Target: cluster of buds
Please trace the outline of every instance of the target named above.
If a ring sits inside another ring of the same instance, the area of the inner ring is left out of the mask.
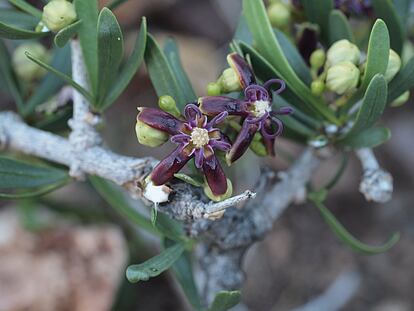
[[[160,187],[173,179],[178,172],[193,158],[195,167],[202,172],[206,183],[204,190],[207,196],[213,200],[219,201],[229,197],[232,191],[231,182],[226,177],[218,157],[225,153],[226,164],[230,165],[241,157],[249,147],[260,140],[264,147],[266,154],[274,155],[274,146],[276,138],[282,133],[283,125],[277,116],[291,113],[292,109],[288,107],[273,111],[272,104],[273,95],[281,92],[285,87],[284,81],[272,79],[261,85],[257,84],[255,76],[251,68],[242,57],[235,53],[227,57],[230,67],[219,79],[220,92],[224,89],[228,92],[242,89],[244,93],[244,99],[237,99],[217,94],[217,90],[211,95],[200,98],[198,102],[186,104],[183,116],[179,111],[173,98],[169,96],[161,96],[158,103],[161,109],[140,107],[137,118],[136,131],[138,141],[142,144],[153,147],[159,146],[169,140],[178,146],[155,167],[147,180],[147,184],[153,187]],[[222,127],[223,123],[229,126],[229,122],[236,123],[238,130],[235,139],[231,140],[222,128],[235,128],[230,126]],[[279,90],[272,91],[271,86],[279,84]],[[209,90],[210,95],[212,87],[210,83]]]
[[[77,16],[74,5],[70,2],[66,0],[53,0],[44,6],[43,10],[42,19],[38,27],[39,31],[44,26],[49,30],[53,32],[57,32],[73,23],[77,18]]]

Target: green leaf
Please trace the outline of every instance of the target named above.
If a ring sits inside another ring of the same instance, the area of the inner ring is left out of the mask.
[[[0,21],[8,25],[12,25],[16,27],[21,28],[28,30],[33,30],[36,26],[37,25],[39,20],[37,18],[22,12],[11,9],[3,9],[3,7],[0,11]]]
[[[306,17],[310,22],[318,25],[320,29],[322,39],[326,42],[330,41],[329,40],[330,28],[329,20],[330,14],[334,7],[332,0],[315,0],[311,1],[305,0],[301,0],[301,3],[304,9]]]
[[[157,276],[171,267],[180,257],[184,251],[184,243],[178,243],[173,246],[166,249],[162,252],[156,256],[151,258],[143,263],[135,265],[132,265],[127,268],[126,275],[127,278],[130,282],[135,283],[139,281],[145,281],[149,280],[149,278]]]
[[[24,117],[30,115],[35,109],[39,105],[45,102],[52,96],[56,94],[58,90],[62,87],[64,83],[61,79],[57,79],[53,73],[48,73],[36,87],[33,95],[29,98],[24,107],[23,113]],[[70,74],[71,68],[71,60],[70,62],[71,51],[69,46],[66,46],[60,49],[56,49],[51,63],[51,66],[60,72],[66,74]]]
[[[54,42],[56,46],[61,48],[66,45],[66,44],[77,32],[82,22],[83,21],[79,20],[62,29],[56,34],[54,38]]]
[[[140,31],[138,36],[132,53],[125,65],[123,67],[119,76],[115,82],[114,85],[106,98],[104,103],[103,108],[109,107],[121,94],[126,88],[132,79],[141,64],[143,59],[146,46],[147,34],[147,30],[146,19],[142,18]]]
[[[12,4],[16,6],[16,7],[29,14],[32,15],[40,20],[42,17],[42,11],[31,5],[25,1],[23,0],[7,0]]]
[[[360,252],[364,254],[371,255],[382,253],[387,251],[391,248],[398,242],[400,237],[399,233],[394,233],[386,243],[380,246],[373,246],[365,244],[360,241],[350,234],[327,208],[321,203],[316,201],[315,204],[319,210],[322,216],[325,221],[340,240],[354,250]]]
[[[180,223],[172,219],[168,216],[165,214],[161,212],[157,212],[157,214],[155,218],[155,226],[160,233],[164,236],[172,240],[180,242],[181,241],[187,241],[187,238],[183,229]]]
[[[39,38],[48,34],[50,33],[48,32],[37,32],[19,28],[0,22],[0,36],[1,38],[17,40],[26,39],[32,39]]]
[[[23,110],[23,98],[15,74],[11,65],[11,57],[7,48],[3,41],[4,40],[0,40],[0,75],[4,84],[6,91],[12,96],[15,101],[17,107],[20,112]]]
[[[178,103],[178,109],[183,110],[185,104],[191,102],[197,101],[197,97],[189,79],[183,68],[182,64],[180,60],[180,57],[177,45],[174,39],[170,38],[166,41],[164,48],[164,52],[178,82],[181,87],[183,95],[185,99],[185,103]]]
[[[70,180],[71,179],[67,178],[59,182],[45,187],[40,188],[40,189],[28,191],[16,193],[0,193],[0,199],[8,199],[12,200],[21,199],[25,199],[39,197],[49,193],[62,187],[66,185]]]
[[[365,148],[372,148],[382,144],[389,140],[391,136],[391,133],[389,129],[384,127],[374,127],[369,129],[368,129],[359,133],[356,133],[348,138],[341,141],[340,142],[341,145],[345,145],[350,147],[354,149]]]
[[[115,16],[109,9],[103,8],[99,15],[98,22],[98,77],[99,75],[97,94],[96,92],[97,99],[96,108],[102,109],[104,99],[108,91],[116,78],[123,55],[123,37],[121,29]]]
[[[182,90],[171,66],[167,58],[153,37],[148,33],[147,40],[147,47],[145,53],[145,60],[150,77],[155,89],[158,96],[169,95],[173,97],[176,102],[178,106],[182,107],[186,104],[186,100],[185,95]]]
[[[387,103],[391,103],[401,95],[408,90],[414,87],[414,56],[409,61],[400,71],[393,79],[389,84],[388,89],[389,89]]]
[[[158,213],[158,211],[155,207],[151,209],[151,222],[154,227],[155,227],[157,219]]]
[[[108,6],[109,9],[113,10],[115,9],[122,4],[127,1],[129,0],[115,0],[111,2]]]
[[[314,97],[307,86],[301,81],[292,68],[287,60],[277,39],[273,32],[272,28],[268,19],[264,5],[263,0],[243,0],[243,11],[246,17],[250,29],[259,51],[269,63],[273,65],[274,69],[279,73],[279,77],[285,81],[289,88],[298,95],[309,108],[316,111],[327,119],[326,120],[335,124],[339,124],[339,122],[331,109],[320,99]]]
[[[69,178],[65,171],[51,167],[35,165],[28,163],[1,156],[0,157],[0,189],[33,188],[48,185],[60,182]]]
[[[241,292],[239,291],[221,291],[216,294],[216,295],[212,304],[208,310],[209,311],[226,311],[235,306],[240,302],[241,298]]]
[[[89,102],[93,102],[93,98],[91,94],[68,76],[45,63],[40,60],[33,57],[30,53],[26,52],[26,56],[31,60],[36,63],[50,72],[54,74],[63,80],[74,88],[86,98]]]
[[[391,48],[399,54],[401,54],[404,42],[404,29],[401,21],[397,14],[394,6],[391,0],[373,0],[372,3],[375,12],[378,17],[384,20],[390,31],[392,35],[390,39],[391,39]]]
[[[345,137],[346,138],[370,128],[375,124],[380,117],[384,111],[386,105],[387,97],[387,83],[385,79],[382,75],[377,74],[371,81],[364,96],[361,107],[358,112],[355,122],[350,130]]]
[[[337,10],[333,10],[330,14],[329,19],[329,28],[330,32],[329,36],[330,40],[330,44],[332,44],[337,41],[342,39],[346,39],[350,41],[351,42],[355,42],[355,40],[349,23],[347,18],[346,17],[341,11]]]
[[[400,21],[401,26],[404,33],[404,37],[406,36],[407,26],[407,22],[410,15],[410,10],[411,0],[393,0],[393,4],[397,15]]]
[[[89,176],[89,180],[93,186],[97,191],[105,200],[109,204],[121,215],[139,227],[149,232],[154,234],[159,235],[159,232],[152,225],[149,219],[137,211],[126,198],[123,192],[112,183],[102,178],[95,176]]]
[[[98,12],[98,0],[74,0],[74,3],[77,14],[79,20],[82,20],[78,32],[85,62],[89,77],[89,81],[91,86],[92,94],[96,95],[98,76],[98,39],[97,34]]]

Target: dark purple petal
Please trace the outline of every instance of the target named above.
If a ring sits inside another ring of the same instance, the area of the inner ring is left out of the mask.
[[[290,107],[281,107],[279,110],[275,111],[272,112],[272,115],[288,115],[294,112],[294,109]]]
[[[191,137],[189,135],[185,134],[179,134],[172,136],[170,139],[171,142],[178,144],[184,144],[188,143],[191,139]]]
[[[244,90],[246,100],[252,102],[260,100],[264,101],[268,101],[271,99],[269,93],[264,87],[257,85],[250,85]]]
[[[279,94],[285,90],[286,86],[285,82],[283,80],[279,79],[271,79],[267,81],[266,81],[263,86],[269,93],[278,95]],[[279,84],[279,88],[276,90],[272,90],[271,86],[275,84]]]
[[[186,119],[193,127],[197,126],[197,120],[202,117],[202,114],[200,110],[196,105],[191,103],[186,105],[184,110],[184,114]]]
[[[155,108],[148,108],[140,108],[140,111],[137,117],[137,119],[143,122],[149,126],[172,135],[179,134],[184,127],[184,122],[178,119],[172,115],[162,110]]]
[[[242,128],[233,144],[232,148],[231,148],[226,157],[227,160],[229,164],[231,164],[242,156],[248,148],[253,138],[259,127],[257,124],[250,124],[246,122],[244,122]]]
[[[249,114],[248,109],[248,103],[243,101],[223,96],[206,96],[208,97],[203,97],[199,99],[199,107],[202,112],[207,115],[211,116],[215,116],[225,111],[227,111],[229,115],[233,115],[246,116]]]
[[[235,72],[237,73],[242,89],[244,89],[248,86],[256,83],[256,80],[253,72],[251,67],[250,66],[241,56],[236,53],[233,53],[227,56],[227,60],[230,65]]]
[[[282,121],[277,118],[272,116],[271,119],[275,124],[276,128],[275,131],[272,127],[271,122],[268,121],[270,120],[266,120],[265,124],[261,129],[261,134],[265,137],[270,139],[271,138],[275,138],[281,135],[281,134],[283,130],[283,125]]]
[[[206,128],[210,130],[211,129],[216,125],[222,122],[228,116],[228,112],[226,111],[224,111],[222,112],[214,117],[214,118],[207,123]]]
[[[317,31],[314,27],[308,26],[307,27],[303,29],[301,33],[299,35],[299,41],[298,39],[297,46],[299,51],[302,56],[302,58],[306,61],[308,65],[310,65],[309,58],[310,60],[310,56],[314,50],[316,50],[318,42],[318,36]]]
[[[151,179],[154,185],[160,185],[164,184],[173,178],[175,173],[182,169],[187,162],[188,162],[191,157],[191,153],[188,153],[188,150],[187,150],[181,146],[177,147],[172,153],[165,158],[156,165],[151,174]]]
[[[195,151],[195,165],[197,168],[201,168],[203,164],[204,156],[204,148],[197,148]]]
[[[224,172],[220,164],[215,155],[212,155],[204,159],[202,168],[204,173],[208,184],[213,194],[217,196],[225,194],[227,190],[227,180]]]
[[[231,148],[231,144],[230,143],[223,140],[210,140],[209,145],[214,149],[218,149],[223,151],[227,151]]]
[[[267,119],[261,131],[262,137],[263,137],[263,141],[267,151],[267,154],[271,156],[275,156],[275,151],[274,147],[275,141],[277,136],[273,135],[268,135],[266,134],[272,133],[272,125],[270,120],[268,119]]]

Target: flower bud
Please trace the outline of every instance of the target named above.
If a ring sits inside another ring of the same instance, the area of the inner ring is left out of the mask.
[[[276,3],[271,3],[267,10],[267,14],[270,22],[273,27],[280,28],[282,29],[285,28],[290,24],[291,20],[291,15],[290,8],[285,3],[279,2],[274,2]]]
[[[179,117],[181,114],[178,108],[177,108],[175,100],[170,96],[168,95],[164,95],[159,98],[158,104],[161,109],[171,114],[176,117]]]
[[[226,68],[228,69],[224,70],[218,82],[222,91],[226,93],[235,91],[239,91],[241,90],[241,86],[239,80],[239,78],[235,71],[231,68]]]
[[[48,62],[49,58],[48,52],[42,44],[38,43],[33,42],[29,43],[22,44],[16,48],[13,54],[12,59],[13,66],[16,73],[19,78],[26,81],[32,81],[41,78],[46,72],[46,70],[35,63],[28,58],[25,53],[28,52],[36,58],[44,62]]]
[[[392,107],[397,107],[401,106],[406,103],[409,99],[410,95],[410,93],[411,92],[407,91],[405,92],[393,101],[390,105]]]
[[[389,56],[388,65],[385,73],[384,76],[387,82],[390,82],[395,76],[399,71],[401,67],[401,59],[400,57],[394,50],[390,49],[389,54]]]
[[[326,55],[323,49],[317,49],[311,54],[310,59],[310,63],[312,68],[317,69],[321,68],[324,64],[326,59]]]
[[[213,82],[212,82],[207,85],[207,95],[210,96],[217,96],[221,94],[221,89],[219,83]]]
[[[139,120],[138,119],[136,125],[135,129],[138,140],[139,143],[148,146],[152,147],[156,147],[161,145],[167,141],[169,137],[168,134],[153,128],[149,126],[143,122]]]
[[[42,21],[46,25],[48,29],[54,32],[57,32],[69,25],[73,23],[77,18],[77,17],[74,5],[72,3],[65,0],[51,0],[48,4],[44,6],[43,10]]]
[[[316,80],[311,83],[311,92],[316,96],[320,96],[323,92],[325,88],[325,85],[323,81],[319,80]]]
[[[327,72],[326,85],[329,89],[340,95],[355,88],[359,81],[360,76],[360,72],[358,68],[351,62],[347,61],[348,62],[343,62],[334,66],[330,67]]]
[[[205,182],[204,187],[204,192],[207,197],[213,201],[217,202],[222,201],[230,197],[231,197],[233,189],[231,180],[227,178],[227,192],[222,195],[217,196],[213,194],[210,188],[207,183],[208,182]]]
[[[360,57],[360,52],[357,46],[345,39],[336,42],[330,47],[327,53],[327,65],[332,66],[338,64],[342,62],[348,61],[356,65],[359,63]]]
[[[257,155],[261,157],[264,157],[268,155],[267,150],[263,143],[261,141],[253,140],[249,146],[252,151]]]

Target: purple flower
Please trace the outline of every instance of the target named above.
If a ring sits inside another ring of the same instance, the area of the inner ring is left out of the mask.
[[[199,99],[199,108],[205,114],[211,116],[215,116],[225,111],[230,115],[240,116],[243,121],[242,127],[239,133],[226,157],[229,164],[235,161],[242,156],[249,146],[256,132],[260,132],[269,155],[274,155],[274,147],[275,139],[282,133],[283,127],[283,123],[276,117],[279,115],[285,115],[291,113],[292,109],[288,107],[284,107],[277,111],[272,110],[272,95],[271,85],[279,84],[279,89],[274,92],[278,94],[285,89],[285,85],[284,81],[277,79],[271,79],[264,83],[263,86],[257,84],[256,79],[251,68],[240,55],[233,53],[228,56],[228,62],[237,74],[242,88],[244,92],[244,100],[239,100],[224,96],[208,96]]]
[[[223,170],[215,154],[215,149],[227,151],[232,147],[228,139],[216,126],[226,118],[228,114],[226,111],[221,112],[209,121],[206,116],[202,114],[198,107],[194,104],[187,104],[185,108],[185,120],[181,120],[166,112],[155,108],[141,108],[137,118],[140,121],[155,129],[162,131],[171,135],[170,141],[178,145],[178,146],[173,152],[161,161],[157,165],[152,172],[150,178],[155,185],[161,185],[171,180],[174,176],[190,159],[194,157],[196,167],[202,170],[209,186],[213,194],[218,196],[227,192],[227,180]]]

